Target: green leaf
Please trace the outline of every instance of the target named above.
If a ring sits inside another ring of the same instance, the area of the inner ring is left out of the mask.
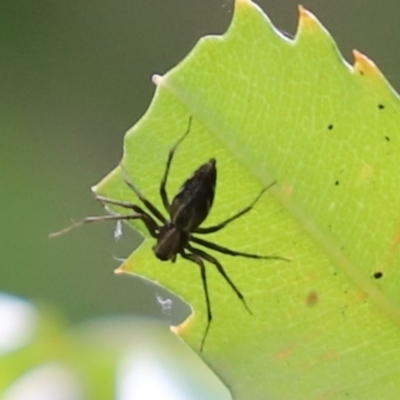
[[[253,211],[208,239],[237,250],[290,257],[293,262],[249,260],[214,253],[245,296],[254,315],[248,313],[233,292],[212,265],[206,265],[214,317],[203,355],[206,360],[230,388],[235,399],[285,398],[290,399],[330,398],[395,399],[400,391],[400,333],[399,246],[400,242],[399,99],[374,64],[359,52],[354,52],[355,62],[352,67],[344,61],[331,37],[312,14],[301,8],[298,32],[293,40],[281,35],[256,5],[246,0],[237,0],[232,24],[224,36],[203,38],[185,60],[164,76],[154,78],[157,90],[148,112],[126,135],[123,164],[131,177],[151,201],[161,208],[158,189],[169,150],[186,129],[189,116],[194,116],[191,132],[179,148],[172,165],[168,188],[171,197],[193,170],[213,156],[218,160],[218,178],[216,200],[205,226],[223,220],[250,203],[261,188],[276,180],[280,183],[264,195]],[[206,322],[205,303],[199,272],[196,265],[180,259],[174,264],[158,262],[151,249],[154,242],[141,224],[135,224],[148,240],[122,265],[122,270],[138,274],[170,288],[191,304],[194,315],[179,331],[195,349],[199,349]],[[94,190],[102,195],[127,201],[138,201],[124,183],[118,167]]]

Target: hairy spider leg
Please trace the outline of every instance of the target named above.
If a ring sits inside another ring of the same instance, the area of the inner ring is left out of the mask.
[[[127,202],[120,201],[102,196],[96,196],[96,200],[104,204],[109,204],[118,206],[124,208],[131,209],[139,215],[143,216],[142,220],[149,232],[152,237],[157,238],[157,231],[159,231],[159,226],[152,216],[145,211],[138,205]],[[125,219],[122,214],[121,220]]]
[[[151,236],[155,238],[157,237],[157,231],[159,228],[157,224],[152,217],[148,214],[140,207],[134,204],[129,203],[107,198],[102,196],[96,196],[96,200],[100,201],[101,203],[108,204],[116,205],[125,208],[130,209],[136,212],[136,214],[120,215],[110,215],[96,216],[88,217],[78,222],[74,222],[69,226],[59,231],[50,234],[49,237],[51,238],[59,236],[67,232],[84,224],[96,222],[115,220],[126,220],[141,219],[147,228]]]
[[[227,255],[244,257],[247,258],[258,259],[281,260],[289,262],[292,260],[283,257],[275,256],[266,256],[262,255],[243,252],[236,251],[203,239],[194,236],[190,236],[189,241],[199,244],[205,247]]]
[[[230,278],[224,269],[221,263],[214,257],[200,249],[191,247],[189,244],[188,249],[198,255],[203,259],[211,263],[216,267],[218,271],[233,290],[241,301],[246,309],[250,314],[253,314],[246,301],[243,294],[241,292]]]
[[[213,226],[207,227],[202,228],[202,227],[197,228],[194,232],[196,233],[203,234],[213,233],[219,231],[231,222],[237,219],[252,210],[252,209],[259,200],[264,193],[278,182],[275,181],[269,185],[261,190],[260,192],[252,202],[246,207],[235,214],[229,218],[218,224]]]
[[[201,278],[203,285],[203,289],[205,296],[207,311],[207,324],[203,336],[201,343],[200,350],[202,353],[205,341],[208,335],[212,319],[212,313],[210,300],[207,282],[206,269],[203,261],[199,255],[191,253],[185,253],[183,250],[180,254],[183,258],[193,262],[197,264],[200,269]]]
[[[67,232],[84,224],[98,222],[108,221],[112,220],[114,221],[123,220],[127,220],[140,219],[147,225],[146,220],[146,216],[142,214],[130,214],[122,216],[115,215],[95,216],[87,217],[82,220],[77,222],[73,222],[71,225],[64,229],[53,233],[48,236],[51,238],[62,235]],[[151,235],[156,233],[149,230]]]
[[[189,119],[187,128],[185,132],[177,141],[174,145],[169,151],[166,165],[163,177],[160,185],[159,192],[164,206],[170,217],[171,217],[171,205],[169,201],[166,186],[171,165],[176,149],[185,138],[188,134],[190,132],[192,120],[192,116],[190,116]]]
[[[129,176],[128,173],[125,168],[121,163],[120,166],[123,173],[123,177],[124,181],[127,185],[136,195],[139,199],[145,206],[161,223],[165,224],[167,220],[166,219],[163,214],[159,211],[157,207],[150,202],[141,191],[137,188],[132,180]]]

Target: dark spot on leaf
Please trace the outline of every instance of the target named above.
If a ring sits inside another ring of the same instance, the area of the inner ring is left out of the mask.
[[[333,129],[333,124],[329,124],[331,125],[328,125],[328,129],[331,130]]]
[[[360,70],[360,75],[364,75],[364,71]]]
[[[375,279],[379,279],[383,277],[383,273],[379,271],[378,271],[374,273],[373,276]]]
[[[307,306],[311,307],[317,304],[319,300],[319,296],[318,295],[315,291],[311,291],[307,296],[306,301]]]
[[[384,109],[386,107],[382,104],[378,104],[378,108],[380,109]]]
[[[336,187],[337,186],[338,186],[340,182],[337,180],[335,182]]]
[[[390,141],[390,137],[389,136],[385,136],[385,140],[389,142]]]

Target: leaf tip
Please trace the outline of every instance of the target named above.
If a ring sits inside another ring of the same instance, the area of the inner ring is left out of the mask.
[[[357,50],[354,49],[352,53],[353,53],[354,61],[354,68],[355,72],[357,72],[363,75],[375,76],[380,75],[379,69],[377,67],[375,63],[362,53]]]
[[[123,264],[113,270],[113,273],[117,275],[125,273],[125,270],[123,268]]]
[[[317,29],[319,30],[320,24],[316,17],[309,11],[304,7],[301,5],[298,6],[299,18],[301,28],[306,29],[312,30]]]
[[[132,257],[127,258],[129,259],[121,260],[123,261],[118,267],[113,270],[113,273],[117,275],[127,273],[131,273],[132,271],[132,266],[129,264],[132,264]]]
[[[235,3],[235,7],[246,7],[250,6],[252,2],[249,0],[236,0]]]
[[[301,4],[298,5],[298,9],[300,16],[300,17],[307,12],[307,11],[303,5]]]
[[[152,81],[154,85],[159,86],[161,86],[163,80],[163,76],[162,76],[158,74],[154,74],[152,77]]]
[[[177,335],[181,337],[183,333],[187,330],[188,326],[190,325],[194,315],[193,310],[192,311],[192,312],[183,322],[178,325],[171,325],[169,329]]]

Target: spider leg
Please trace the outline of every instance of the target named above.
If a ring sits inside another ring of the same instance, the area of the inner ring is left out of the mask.
[[[154,221],[155,226],[159,227],[158,226],[151,215],[142,208],[134,203],[126,202],[109,198],[97,195],[95,198],[98,201],[104,204],[109,204],[118,206],[123,208],[130,209],[136,212],[136,213],[143,214],[147,216]]]
[[[163,204],[170,216],[171,214],[171,209],[166,188],[170,167],[176,150],[176,149],[188,134],[190,132],[192,117],[190,116],[187,128],[185,132],[178,140],[170,150],[168,154],[165,171],[160,185],[159,192],[162,199]]]
[[[206,269],[204,263],[202,259],[199,255],[191,253],[185,253],[183,250],[180,254],[182,257],[197,264],[200,269],[201,279],[203,284],[203,288],[206,302],[207,312],[207,324],[203,336],[201,343],[200,350],[202,352],[204,347],[205,341],[208,335],[212,319],[212,311],[207,282]]]
[[[199,255],[203,259],[215,265],[218,271],[233,290],[241,301],[248,312],[252,315],[252,312],[248,306],[245,299],[243,295],[230,278],[224,269],[221,263],[215,258],[209,254],[197,248],[193,248],[190,244],[187,248],[193,253]]]
[[[220,223],[216,225],[208,227],[201,227],[197,228],[194,232],[196,233],[205,234],[216,232],[225,227],[226,225],[242,216],[250,211],[255,205],[261,197],[266,191],[277,183],[275,180],[273,183],[272,183],[268,186],[262,189],[260,192],[252,202],[246,207],[235,214],[231,217]]]
[[[138,213],[139,214],[119,215],[114,215],[94,216],[88,217],[78,222],[74,222],[69,226],[60,231],[50,234],[49,237],[52,238],[63,234],[75,228],[87,223],[91,223],[98,222],[114,220],[113,221],[123,220],[127,220],[140,219],[143,221],[152,237],[157,238],[156,230],[158,227],[154,220],[150,216],[146,214],[142,214]]]
[[[121,201],[97,195],[96,200],[104,204],[109,204],[119,206],[123,208],[131,209],[137,213],[137,214],[142,215],[142,220],[145,224],[151,236],[156,237],[156,231],[159,230],[159,226],[152,216],[150,215],[139,206],[135,204]]]
[[[127,185],[136,195],[139,199],[145,206],[158,220],[164,224],[166,221],[166,219],[156,206],[151,203],[141,192],[135,185],[133,181],[130,178],[125,168],[121,163],[120,165],[123,173],[123,177],[124,181]]]
[[[190,241],[201,245],[205,247],[227,255],[236,256],[255,259],[262,259],[281,260],[290,262],[290,260],[286,258],[277,256],[267,256],[249,253],[236,251],[219,245],[203,239],[192,236],[190,236]]]
[[[142,212],[145,213],[142,208],[132,203],[119,200],[112,199],[104,196],[96,195],[95,199],[101,203],[115,205],[124,208],[131,209],[138,212]]]

